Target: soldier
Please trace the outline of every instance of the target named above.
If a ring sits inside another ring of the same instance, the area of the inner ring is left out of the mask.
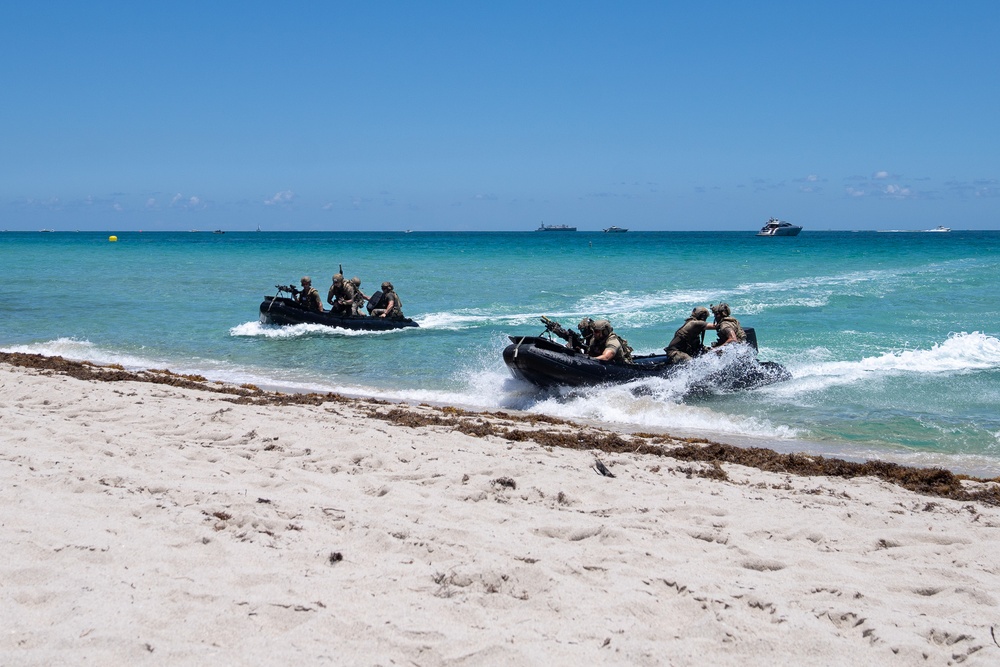
[[[733,343],[745,343],[747,339],[745,332],[736,318],[731,317],[731,310],[727,303],[724,302],[717,305],[712,305],[711,309],[714,315],[715,327],[717,330],[718,339],[712,344],[712,348],[718,348],[725,345]]]
[[[626,364],[632,363],[632,349],[625,340],[613,332],[613,328],[608,320],[591,321],[592,335],[588,341],[586,354],[597,361],[609,361]]]
[[[355,294],[353,308],[353,314],[358,315],[360,310],[369,299],[370,298],[361,291],[361,281],[359,277],[355,276],[350,281],[354,288]]]
[[[716,324],[708,323],[709,310],[701,305],[693,309],[691,314],[680,328],[676,330],[673,338],[665,349],[671,363],[677,364],[689,361],[694,357],[704,353],[704,336],[706,330],[713,330],[717,328]]]
[[[311,284],[311,278],[308,276],[303,276],[300,282],[302,289],[295,297],[299,305],[308,310],[319,312],[324,312],[322,300],[318,292]]]
[[[383,318],[388,317],[391,319],[400,319],[404,318],[401,308],[402,306],[401,301],[395,292],[391,282],[387,281],[382,283],[381,287],[382,291],[382,298],[381,302],[384,306],[373,310],[371,314],[374,316]]]
[[[354,308],[355,292],[353,284],[345,280],[342,274],[338,273],[333,276],[333,282],[328,292],[328,296],[327,300],[331,307],[331,311],[338,314],[345,315],[353,314]]]

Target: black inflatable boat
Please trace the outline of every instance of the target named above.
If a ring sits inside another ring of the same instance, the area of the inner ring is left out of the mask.
[[[335,314],[329,311],[319,312],[304,309],[291,298],[275,296],[265,296],[259,307],[261,324],[290,325],[308,323],[353,330],[374,331],[392,330],[420,326],[410,318],[396,319],[359,315],[355,316]]]
[[[543,387],[560,385],[571,386],[583,386],[605,384],[620,384],[646,378],[668,378],[690,364],[671,364],[665,354],[633,356],[633,365],[598,361],[547,337],[510,336],[511,343],[503,351],[504,361],[515,377]],[[698,378],[691,391],[714,392],[728,392],[755,388],[790,379],[791,374],[777,362],[761,362],[756,359],[756,337],[753,328],[745,328],[752,353],[732,356],[721,367],[710,369],[704,377]]]

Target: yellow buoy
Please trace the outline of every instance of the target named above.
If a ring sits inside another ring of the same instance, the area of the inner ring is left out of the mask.
[[[110,235],[108,240],[110,241],[108,242],[116,242],[118,241],[118,237],[114,235]]]

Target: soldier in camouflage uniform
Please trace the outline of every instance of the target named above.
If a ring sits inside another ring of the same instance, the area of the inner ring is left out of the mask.
[[[704,345],[704,337],[706,330],[715,330],[717,325],[707,322],[709,310],[701,305],[693,309],[690,316],[686,319],[684,323],[675,333],[673,338],[665,349],[671,363],[677,364],[689,361],[703,353],[706,349]]]
[[[746,334],[737,319],[732,317],[730,307],[725,303],[710,306],[714,315],[715,327],[717,330],[718,340],[712,344],[712,348],[718,348],[725,345],[733,343],[745,343],[747,339]]]
[[[295,297],[300,306],[308,310],[319,312],[323,312],[324,310],[321,298],[318,291],[311,286],[311,278],[307,276],[303,276],[300,282],[302,289]]]
[[[355,292],[354,287],[349,281],[345,281],[343,275],[339,273],[333,276],[333,282],[328,292],[328,296],[327,300],[331,307],[331,312],[343,315],[348,315],[352,314],[354,307]]]
[[[382,303],[386,304],[385,307],[379,308],[372,311],[372,315],[383,318],[387,317],[391,319],[403,319],[402,306],[401,301],[395,291],[391,282],[385,281],[381,286],[383,295],[382,299]]]
[[[355,293],[353,307],[353,315],[358,315],[360,310],[369,299],[370,298],[361,291],[361,281],[359,277],[356,276],[351,278],[350,282],[354,288]]]
[[[585,353],[592,358],[601,361],[609,361],[624,364],[632,364],[632,349],[625,340],[613,332],[613,328],[608,320],[591,321],[590,327],[593,333],[587,342],[588,348]]]

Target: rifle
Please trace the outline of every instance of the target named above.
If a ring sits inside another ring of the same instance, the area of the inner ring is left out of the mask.
[[[560,323],[550,319],[545,316],[541,316],[541,320],[545,325],[547,331],[567,341],[571,347],[575,350],[581,351],[585,350],[585,340],[581,335],[574,331],[564,328]]]
[[[294,298],[298,295],[301,290],[293,285],[275,285],[279,292],[286,292],[290,293]]]

